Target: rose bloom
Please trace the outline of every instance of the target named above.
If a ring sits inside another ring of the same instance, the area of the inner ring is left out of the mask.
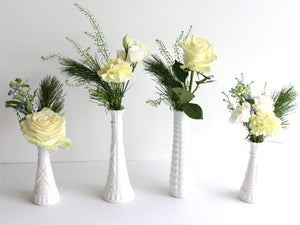
[[[217,59],[217,57],[215,53],[215,47],[205,39],[203,39],[197,36],[198,35],[191,34],[187,39],[186,41],[178,44],[179,48],[180,46],[184,51],[184,65],[181,66],[182,69],[188,69],[192,71],[196,71],[200,73],[206,73],[210,72],[210,63]]]
[[[234,124],[235,123],[248,122],[250,117],[250,113],[251,107],[249,103],[248,102],[244,102],[242,105],[238,105],[232,112],[231,117],[229,119],[230,122]]]
[[[281,127],[281,120],[275,116],[274,112],[269,111],[265,111],[259,110],[261,111],[256,112],[256,114],[253,114],[250,119],[250,123],[251,133],[257,136],[262,135],[268,135],[273,136],[277,135]]]
[[[253,107],[254,107],[255,111],[270,111],[270,112],[274,111],[274,105],[273,100],[269,97],[264,95],[260,95],[260,96],[255,97],[255,103]]]
[[[112,82],[116,83],[125,82],[129,80],[130,80],[133,75],[133,73],[131,70],[130,64],[122,59],[120,58],[116,58],[118,59],[114,59],[110,60],[104,64],[102,70],[100,70],[96,73],[105,81],[108,82]]]
[[[47,150],[53,151],[57,151],[58,146],[62,146],[67,149],[68,149],[72,141],[68,138],[66,138],[66,127],[65,129],[66,122],[64,117],[48,108],[44,108],[40,111],[26,116],[26,120],[25,120],[20,123],[20,127],[26,140],[30,143],[42,146]]]

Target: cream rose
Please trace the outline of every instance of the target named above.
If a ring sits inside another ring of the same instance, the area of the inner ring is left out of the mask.
[[[116,83],[125,82],[129,80],[130,80],[133,75],[133,73],[131,70],[130,64],[122,59],[121,58],[117,58],[117,59],[110,60],[106,63],[103,66],[102,70],[100,70],[96,73],[105,81],[108,82],[112,82]]]
[[[253,107],[254,107],[255,111],[267,111],[271,112],[274,111],[274,104],[273,100],[269,97],[267,96],[261,95],[255,98],[255,103]]]
[[[137,63],[146,58],[149,57],[150,53],[150,47],[145,43],[138,41],[137,40],[133,46],[129,48],[127,57],[126,61],[130,62],[131,63]]]
[[[251,107],[249,103],[247,102],[245,102],[241,105],[243,106],[239,105],[232,111],[231,117],[229,119],[230,122],[234,124],[235,123],[248,122],[250,117],[250,113]]]
[[[44,108],[40,111],[26,116],[26,120],[25,120],[20,123],[20,127],[26,140],[30,143],[42,146],[47,150],[53,151],[57,151],[58,146],[62,146],[67,149],[68,149],[72,141],[68,138],[66,138],[66,127],[65,129],[66,122],[64,118],[59,114],[54,112],[48,108]]]
[[[210,72],[210,63],[217,59],[217,57],[215,53],[215,47],[205,39],[203,39],[197,36],[198,35],[191,34],[187,39],[186,41],[178,44],[178,46],[182,48],[184,51],[184,65],[181,66],[182,69],[188,69],[192,71],[196,71],[202,73],[206,73]]]

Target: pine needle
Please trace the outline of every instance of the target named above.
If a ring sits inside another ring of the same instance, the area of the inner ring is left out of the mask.
[[[282,124],[282,128],[287,128],[289,124],[287,116],[293,111],[296,109],[297,105],[295,102],[298,95],[298,94],[295,90],[294,86],[290,84],[289,86],[281,88],[281,90],[279,91],[274,91],[271,96],[274,102],[274,112],[277,117],[281,120]]]
[[[60,114],[63,109],[64,105],[65,98],[64,100],[65,95],[63,93],[63,84],[54,76],[47,75],[46,77],[42,79],[40,83],[40,87],[37,94],[38,98],[38,111],[39,111],[45,107],[49,108],[53,111]]]

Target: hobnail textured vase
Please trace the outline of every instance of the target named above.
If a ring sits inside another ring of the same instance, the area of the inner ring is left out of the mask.
[[[118,111],[110,111],[111,117],[111,143],[110,152],[109,167],[107,179],[103,195],[103,199],[109,202],[116,203],[124,203],[132,201],[134,198],[134,193],[130,183],[127,170],[125,153],[123,141],[123,123],[122,118],[123,114],[123,110]]]
[[[34,188],[34,192],[32,200],[33,203],[41,206],[54,204],[58,202],[60,200],[60,196],[56,185],[52,170],[49,154],[50,153],[41,146],[37,146],[38,148],[38,158],[37,167],[36,178]]]
[[[194,182],[194,177],[193,172],[191,166],[191,159],[189,142],[190,138],[190,118],[186,116],[185,112],[178,111],[174,111],[173,130],[173,139],[172,152],[171,167],[169,183],[169,191],[171,195],[177,198],[195,198],[198,194],[195,187]]]
[[[251,147],[250,156],[247,169],[243,183],[240,190],[239,197],[242,201],[249,203],[255,203],[257,199],[257,158],[256,160],[257,149],[259,145],[259,143],[254,143],[249,141]]]

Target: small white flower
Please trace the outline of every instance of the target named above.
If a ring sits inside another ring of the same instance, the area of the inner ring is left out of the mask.
[[[255,111],[266,111],[270,112],[274,111],[274,105],[273,101],[270,97],[262,95],[255,97],[255,102],[254,107]]]
[[[245,102],[241,105],[239,105],[232,111],[231,116],[229,119],[230,122],[234,124],[236,123],[247,122],[249,121],[250,115],[251,105],[247,102]]]
[[[134,45],[133,44],[131,48],[129,48],[128,52],[127,61],[131,63],[137,63],[146,58],[149,57],[150,53],[150,47],[145,43],[138,41],[136,41]]]

